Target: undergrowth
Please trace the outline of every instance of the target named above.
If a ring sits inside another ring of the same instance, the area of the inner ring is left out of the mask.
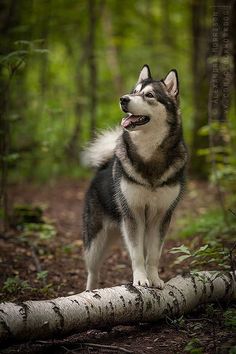
[[[235,271],[236,267],[235,257],[236,247],[236,213],[232,210],[227,210],[226,215],[219,209],[207,210],[203,215],[195,217],[191,216],[178,221],[178,238],[185,242],[181,246],[172,248],[169,253],[178,255],[173,264],[183,264],[185,269],[193,271],[206,270]],[[221,319],[221,328],[229,328],[233,332],[236,328],[236,309],[233,304],[229,305],[226,311],[217,304],[206,305],[206,312],[208,320],[211,318],[212,323]],[[185,347],[184,352],[195,354],[199,354],[204,353],[204,347],[198,337],[196,336],[189,341]],[[227,349],[230,354],[236,353],[235,346],[231,346]]]

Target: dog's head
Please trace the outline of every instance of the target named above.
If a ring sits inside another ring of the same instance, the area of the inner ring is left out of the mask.
[[[120,108],[128,115],[122,119],[121,125],[126,129],[130,131],[144,129],[144,127],[151,129],[167,123],[171,124],[177,119],[178,97],[179,92],[177,71],[172,69],[163,80],[153,80],[148,65],[144,65],[140,73],[137,83],[131,93],[125,95],[120,98]]]

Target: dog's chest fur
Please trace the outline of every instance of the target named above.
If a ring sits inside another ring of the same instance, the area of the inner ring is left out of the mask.
[[[181,187],[179,183],[175,185],[171,186],[164,186],[153,190],[141,185],[133,183],[129,181],[122,177],[121,182],[121,190],[123,194],[130,209],[134,211],[139,213],[139,214],[148,210],[149,217],[154,218],[157,214],[160,215],[164,214],[171,207],[173,203],[179,196]]]

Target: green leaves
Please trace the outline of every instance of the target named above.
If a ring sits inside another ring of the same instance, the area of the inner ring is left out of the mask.
[[[184,349],[184,351],[189,353],[192,354],[203,354],[203,348],[199,339],[195,338],[194,338],[190,340],[187,344]]]
[[[18,50],[11,52],[9,54],[0,57],[0,65],[6,65],[15,64],[19,59],[23,59],[28,53],[28,51],[26,50]]]
[[[191,255],[190,251],[189,250],[185,245],[181,245],[180,247],[175,247],[170,250],[170,253],[174,254],[177,253],[183,253],[187,255]]]
[[[224,322],[226,326],[236,330],[236,308],[232,308],[228,309],[228,310],[224,312]]]
[[[48,271],[44,270],[46,271],[41,271],[37,273],[37,280],[42,281],[42,280],[46,280],[46,279],[48,276]]]
[[[36,238],[37,238],[40,240],[49,240],[56,235],[56,231],[53,225],[45,224],[44,224],[29,223],[24,225],[22,234],[20,236],[26,240],[26,239],[31,237]]]
[[[219,243],[215,242],[211,242],[195,250],[191,250],[183,245],[179,247],[172,248],[169,252],[173,254],[180,253],[181,255],[175,260],[174,264],[179,264],[184,261],[189,260],[189,264],[191,268],[195,270],[201,267],[205,268],[210,264],[215,264],[222,269],[226,270],[230,269],[230,253],[228,249],[223,249],[223,246]]]
[[[20,231],[21,229],[20,239],[24,242],[31,244],[31,243],[35,245],[42,244],[52,239],[56,235],[56,231],[55,227],[51,224],[43,217],[43,212],[42,208],[38,206],[22,205],[17,205],[14,207],[11,224]]]
[[[219,238],[223,239],[225,235],[227,238],[233,236],[236,232],[236,217],[227,211],[228,224],[225,223],[224,216],[221,210],[217,209],[215,210],[210,210],[206,212],[202,215],[195,217],[189,216],[179,220],[178,223],[181,227],[181,231],[178,234],[180,238],[184,239],[188,238],[192,236],[202,236],[206,240],[205,242],[216,240]]]
[[[19,276],[14,276],[16,277],[8,277],[4,283],[2,288],[2,292],[3,291],[9,294],[16,294],[22,291],[23,290],[29,289],[30,287],[27,281],[25,281],[19,278]]]
[[[20,158],[20,154],[18,153],[12,153],[10,154],[9,154],[3,158],[4,160],[5,161],[9,163],[12,163],[16,161]]]

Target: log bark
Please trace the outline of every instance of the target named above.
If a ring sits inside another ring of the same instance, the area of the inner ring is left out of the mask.
[[[143,322],[151,322],[156,321],[167,316],[178,316],[189,312],[199,304],[223,300],[228,301],[236,298],[236,288],[235,273],[208,272],[191,273],[186,276],[177,276],[166,283],[163,290],[141,287],[135,287],[131,285],[125,285],[91,291],[86,291],[76,295],[49,300],[41,301],[28,301],[21,303],[0,303],[0,343],[8,342],[25,341],[31,339],[37,339],[57,337],[93,328],[99,328],[112,326],[120,324],[129,324]]]

